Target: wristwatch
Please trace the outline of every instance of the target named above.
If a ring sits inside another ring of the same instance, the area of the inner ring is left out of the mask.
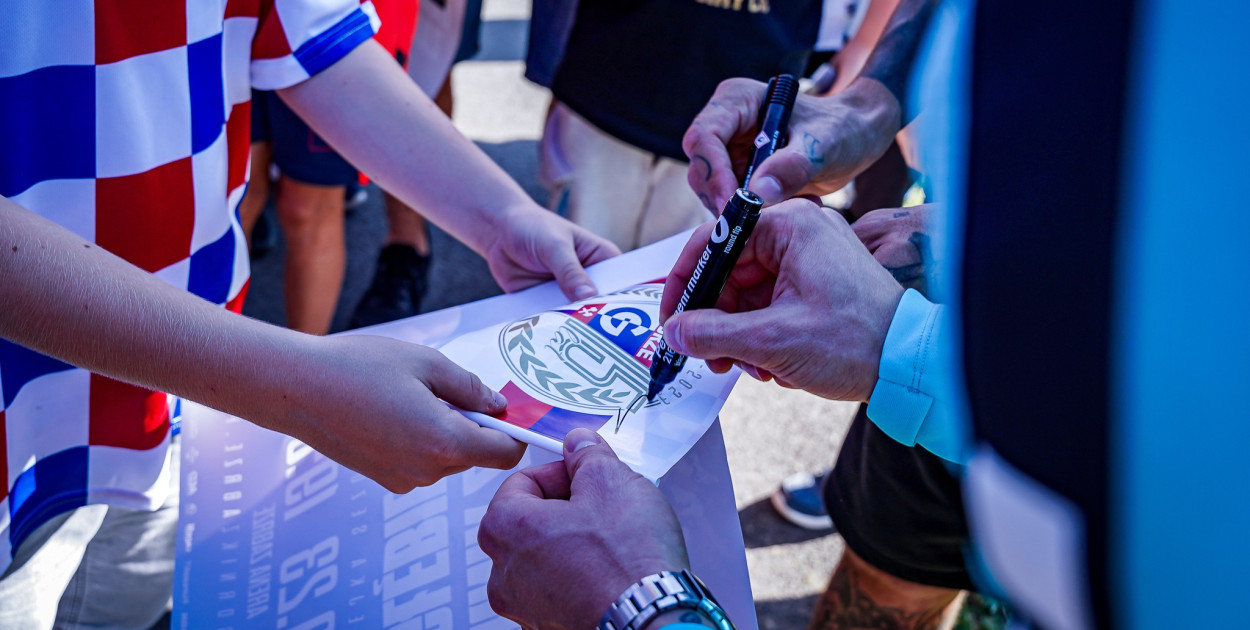
[[[597,630],[640,630],[658,615],[674,610],[685,609],[701,612],[713,621],[717,630],[734,630],[732,623],[705,585],[695,576],[687,570],[676,572],[664,571],[643,578],[628,588],[609,608],[597,626]]]

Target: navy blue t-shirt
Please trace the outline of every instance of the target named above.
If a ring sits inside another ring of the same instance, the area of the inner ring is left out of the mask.
[[[587,0],[574,7],[564,0],[535,0],[527,77],[552,88],[556,97],[599,128],[628,143],[654,153],[685,161],[680,141],[690,123],[706,103],[722,80],[738,76],[763,80],[780,73],[801,74],[817,36],[823,2],[816,0]]]

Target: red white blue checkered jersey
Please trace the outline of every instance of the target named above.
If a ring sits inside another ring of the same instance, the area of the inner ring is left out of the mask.
[[[248,284],[248,256],[235,209],[244,192],[248,171],[251,88],[278,89],[297,84],[332,64],[373,35],[378,20],[371,4],[360,0],[158,0],[137,4],[131,0],[2,0],[0,8],[0,193],[176,286],[237,311]],[[170,423],[166,395],[118,383],[0,339],[0,572],[9,564],[12,551],[43,521],[66,510],[97,502],[148,509],[162,503]]]

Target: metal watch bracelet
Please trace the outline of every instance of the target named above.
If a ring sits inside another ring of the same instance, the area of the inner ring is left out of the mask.
[[[642,630],[656,617],[665,612],[682,609],[701,612],[711,619],[718,630],[735,630],[724,611],[703,583],[688,570],[677,572],[664,571],[643,578],[628,588],[609,608],[597,626],[597,630]]]

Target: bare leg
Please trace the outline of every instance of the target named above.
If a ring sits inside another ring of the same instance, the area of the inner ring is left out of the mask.
[[[409,246],[422,256],[429,256],[430,246],[426,228],[426,222],[423,216],[406,205],[401,201],[387,193],[385,197],[387,218],[389,227],[388,234],[384,245],[400,244]]]
[[[251,144],[251,160],[249,184],[245,195],[240,202],[239,211],[241,226],[247,239],[247,243],[250,251],[252,242],[252,232],[262,213],[269,194],[270,186],[268,173],[272,151],[272,145],[267,142],[256,142]]]
[[[917,584],[897,578],[874,568],[847,548],[837,567],[826,591],[819,600],[809,623],[808,630],[835,630],[869,628],[876,630],[896,629],[917,630],[935,630],[961,591]]]
[[[324,336],[329,330],[345,272],[346,250],[344,224],[344,187],[310,185],[282,177],[279,184],[277,203],[279,217],[287,243],[285,278],[285,293],[288,324],[291,329]]]

